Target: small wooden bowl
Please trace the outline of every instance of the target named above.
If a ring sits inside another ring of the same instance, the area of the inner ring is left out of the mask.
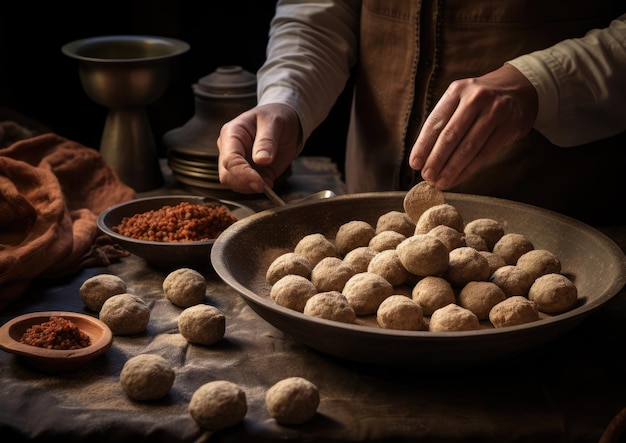
[[[113,334],[107,325],[98,319],[88,315],[79,313],[59,311],[50,311],[48,312],[34,312],[16,317],[4,324],[0,329],[0,349],[18,355],[34,367],[48,373],[57,373],[75,370],[108,350],[112,344]],[[91,341],[90,345],[81,349],[65,350],[48,349],[26,344],[20,342],[22,335],[31,326],[43,323],[56,316],[61,317],[74,323],[82,331],[90,337]]]

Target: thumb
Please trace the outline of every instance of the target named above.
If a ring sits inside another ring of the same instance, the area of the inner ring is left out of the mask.
[[[271,128],[258,129],[253,145],[252,154],[252,159],[255,164],[263,166],[266,166],[272,163],[276,155],[277,145],[276,136]]]

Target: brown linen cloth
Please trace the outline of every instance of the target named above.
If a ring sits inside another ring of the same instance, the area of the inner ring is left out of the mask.
[[[86,267],[104,264],[128,254],[99,233],[96,222],[98,214],[110,206],[135,198],[134,190],[121,182],[112,169],[106,165],[97,151],[52,133],[48,133],[16,142],[0,151],[0,310],[23,293],[32,279],[41,276],[64,276]]]

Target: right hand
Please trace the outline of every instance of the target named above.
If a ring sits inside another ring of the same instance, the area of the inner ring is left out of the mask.
[[[264,183],[272,187],[276,179],[286,171],[297,154],[302,137],[300,121],[295,111],[289,106],[282,104],[268,104],[255,107],[241,114],[222,126],[217,142],[219,153],[218,169],[220,182],[234,191],[247,194],[263,192]]]

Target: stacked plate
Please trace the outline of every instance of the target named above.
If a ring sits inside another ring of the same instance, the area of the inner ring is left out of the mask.
[[[219,182],[218,169],[218,160],[217,156],[207,151],[190,148],[172,147],[168,152],[168,164],[175,179],[188,187],[195,188],[207,191],[226,191],[229,189]]]

